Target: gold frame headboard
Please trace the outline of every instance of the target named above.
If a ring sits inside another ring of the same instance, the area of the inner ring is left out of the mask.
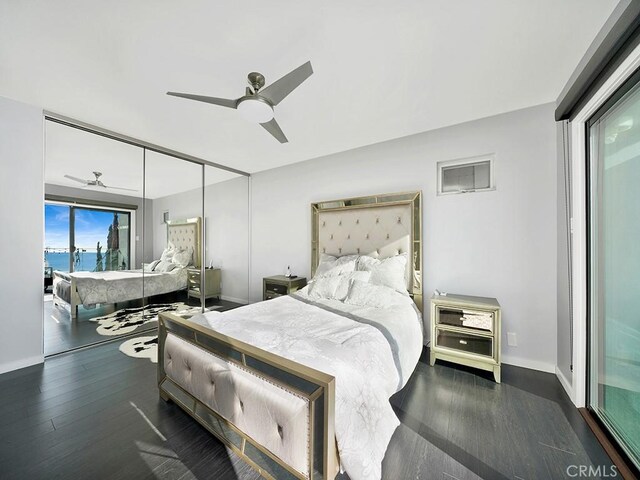
[[[411,223],[409,245],[408,260],[411,264],[409,269],[408,290],[418,308],[422,311],[422,287],[423,283],[422,272],[422,232],[421,191],[396,193],[359,197],[312,203],[311,208],[312,220],[311,275],[314,275],[320,259],[320,227],[319,222],[322,212],[337,212],[360,209],[387,209],[387,207],[404,206],[410,209]],[[357,252],[344,252],[343,254],[359,253],[359,248]]]
[[[171,220],[167,221],[167,244],[171,236],[170,234],[171,230],[186,226],[195,226],[195,237],[192,242],[194,247],[193,256],[193,263],[196,268],[200,268],[202,255],[201,247],[202,229],[202,224],[201,217],[196,217],[183,220]]]

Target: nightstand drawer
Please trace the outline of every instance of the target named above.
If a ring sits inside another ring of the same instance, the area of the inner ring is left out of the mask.
[[[436,318],[435,320],[437,324],[478,330],[482,332],[494,332],[494,313],[480,310],[470,310],[449,306],[436,306]]]
[[[476,355],[480,355],[488,357],[493,357],[493,338],[488,336],[481,336],[463,332],[453,331],[437,328],[436,346]]]
[[[276,284],[267,282],[265,285],[265,289],[268,294],[283,295],[287,295],[288,293],[288,286],[286,285]]]

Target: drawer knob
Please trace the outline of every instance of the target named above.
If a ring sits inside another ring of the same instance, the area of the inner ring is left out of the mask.
[[[467,345],[467,341],[465,340],[460,339],[459,342],[460,344]]]

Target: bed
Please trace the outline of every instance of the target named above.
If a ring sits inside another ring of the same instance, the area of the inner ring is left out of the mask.
[[[406,384],[422,351],[422,293],[420,192],[412,192],[316,203],[312,205],[312,243],[311,250],[313,282],[295,295],[253,304],[223,313],[213,311],[187,320],[169,313],[160,315],[159,334],[158,383],[161,397],[176,403],[268,479],[333,479],[341,468],[354,480],[381,478],[381,461],[398,422],[388,398]],[[371,283],[377,270],[370,270],[366,281],[359,277],[363,273],[348,269],[334,277],[320,275],[344,265],[377,263],[377,267],[404,257],[400,288]],[[337,284],[332,297],[322,295],[323,288]]]
[[[201,221],[199,217],[185,220],[171,221],[167,223],[167,245],[172,245],[175,249],[192,252],[191,260],[188,265],[175,268],[169,272],[147,271],[143,269],[94,272],[78,272],[70,273],[55,271],[53,283],[53,299],[55,304],[69,307],[72,319],[76,319],[80,304],[86,308],[92,308],[99,304],[114,304],[187,289],[188,280],[187,267],[201,267]]]

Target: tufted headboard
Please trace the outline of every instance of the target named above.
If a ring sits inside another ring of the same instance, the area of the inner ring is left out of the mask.
[[[178,248],[187,249],[191,249],[193,253],[192,260],[193,265],[198,268],[201,266],[201,217],[197,217],[184,220],[172,220],[167,222],[167,244],[172,243]]]
[[[377,258],[385,258],[406,252],[408,256],[406,276],[408,290],[421,309],[422,305],[421,192],[410,192],[361,197],[314,203],[312,205],[312,264],[311,273],[314,274],[322,253],[337,256],[356,254],[371,256]]]

